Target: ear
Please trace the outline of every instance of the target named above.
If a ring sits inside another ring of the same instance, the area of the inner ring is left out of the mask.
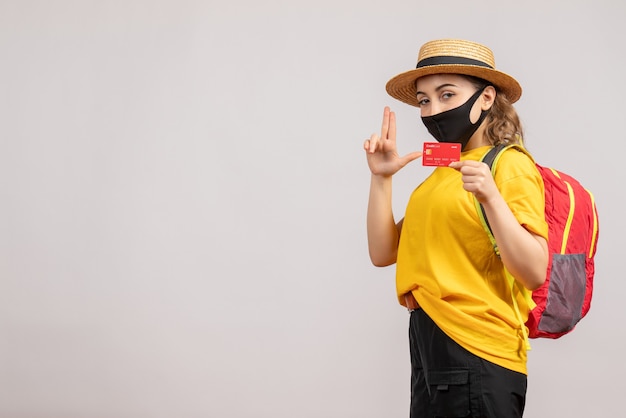
[[[485,111],[491,108],[495,100],[496,95],[497,95],[496,91],[494,87],[490,85],[488,85],[483,91],[481,95],[481,110]]]

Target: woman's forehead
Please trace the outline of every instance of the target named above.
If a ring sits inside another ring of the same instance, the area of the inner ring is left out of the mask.
[[[462,75],[456,74],[433,74],[421,77],[416,80],[416,86],[429,87],[427,86],[435,87],[444,84],[451,84],[458,85],[459,87],[472,85],[467,77]]]

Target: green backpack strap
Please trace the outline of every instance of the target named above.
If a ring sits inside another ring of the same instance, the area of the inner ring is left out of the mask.
[[[474,197],[474,203],[481,223],[487,234],[495,253],[500,256],[498,247],[490,226],[483,205]],[[504,143],[499,145],[494,146],[481,157],[480,161],[488,165],[491,171],[492,175],[495,175],[496,161],[507,147]]]
[[[488,165],[494,178],[495,175],[497,163],[502,154],[509,148],[515,148],[525,153],[532,159],[532,157],[521,145],[515,144],[500,144],[493,147],[483,155],[480,161]],[[516,297],[514,295],[515,283],[515,279],[504,266],[504,271],[510,286],[512,299],[515,313],[521,327],[522,337],[527,350],[531,349],[527,330],[518,305]],[[486,231],[495,253],[499,258],[500,255],[498,247],[487,218],[484,208],[474,196],[474,201],[480,221]]]

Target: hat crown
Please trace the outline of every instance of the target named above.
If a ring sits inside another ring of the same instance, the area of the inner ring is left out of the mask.
[[[430,41],[421,46],[418,56],[418,64],[422,61],[428,58],[439,57],[460,57],[480,61],[495,69],[495,61],[493,52],[487,47],[478,43],[457,39],[442,39]]]

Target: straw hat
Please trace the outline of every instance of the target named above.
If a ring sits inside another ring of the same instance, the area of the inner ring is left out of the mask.
[[[474,42],[456,39],[444,39],[427,42],[421,47],[418,56],[418,60],[416,69],[402,73],[390,79],[386,85],[387,92],[393,97],[401,101],[414,106],[418,106],[416,95],[416,80],[423,76],[442,73],[468,75],[483,79],[493,84],[499,91],[504,93],[510,102],[514,103],[520,98],[522,91],[520,84],[512,77],[495,69],[495,60],[492,51],[485,46]]]

